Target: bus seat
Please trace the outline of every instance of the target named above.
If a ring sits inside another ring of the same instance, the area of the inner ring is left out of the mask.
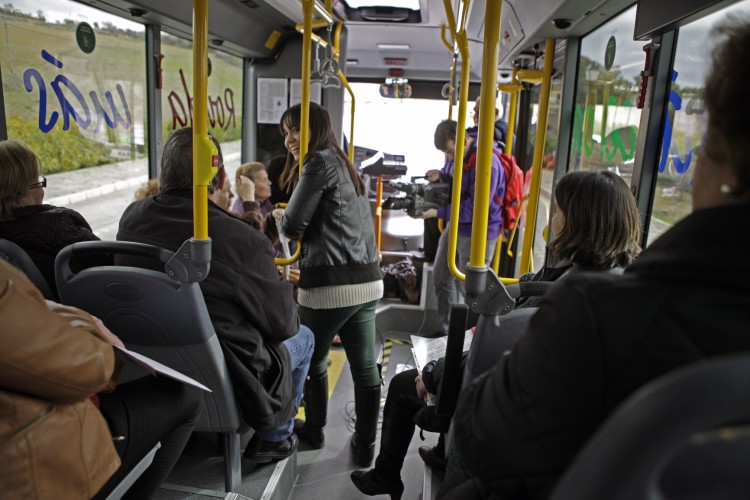
[[[750,417],[750,355],[742,354],[701,361],[667,374],[644,386],[625,401],[610,417],[584,447],[557,486],[551,500],[596,500],[606,498],[611,500],[648,499],[725,499],[746,498],[750,483],[747,465],[750,461],[750,438],[747,426]],[[740,427],[723,428],[728,425]]]
[[[57,300],[36,265],[22,248],[8,240],[0,239],[0,257],[21,270],[40,291],[46,300]]]
[[[161,446],[161,443],[157,443],[128,473],[107,496],[105,500],[120,500],[122,497],[153,462],[155,454]]]
[[[224,438],[225,484],[227,492],[236,491],[241,479],[240,432],[244,426],[234,394],[223,353],[209,317],[199,283],[179,283],[169,278],[164,272],[127,266],[103,266],[89,268],[74,274],[70,267],[70,258],[86,254],[101,253],[150,259],[163,264],[172,256],[172,252],[154,246],[130,242],[96,241],[76,243],[65,248],[58,254],[55,265],[58,292],[63,303],[84,309],[100,318],[131,349],[158,361],[191,377],[210,388],[212,392],[203,392],[203,411],[195,430],[221,433]]]
[[[467,361],[466,371],[464,375],[464,383],[468,384],[471,380],[493,367],[506,351],[510,351],[516,342],[526,330],[531,319],[538,309],[537,307],[528,307],[514,310],[505,316],[480,316],[478,322]]]

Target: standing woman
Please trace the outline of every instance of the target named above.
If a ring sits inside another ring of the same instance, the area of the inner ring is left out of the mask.
[[[381,381],[376,364],[375,339],[376,335],[375,314],[376,303],[384,292],[370,208],[364,184],[357,171],[337,143],[328,112],[321,106],[310,102],[309,146],[300,177],[297,182],[298,163],[300,159],[300,136],[301,106],[296,105],[288,109],[281,118],[280,127],[289,156],[281,179],[282,185],[287,191],[296,183],[293,194],[283,215],[281,229],[289,239],[299,240],[304,231],[298,298],[300,322],[310,327],[315,335],[315,347],[305,388],[305,405],[306,421],[297,434],[315,449],[323,448],[328,400],[327,373],[327,357],[334,335],[339,334],[348,358],[354,383],[356,420],[354,435],[351,442],[356,463],[368,467],[373,459],[380,400]]]

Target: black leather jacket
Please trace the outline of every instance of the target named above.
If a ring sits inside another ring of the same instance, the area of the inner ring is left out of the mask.
[[[299,288],[313,288],[327,286],[365,283],[383,279],[378,263],[378,257],[372,218],[367,196],[357,196],[354,184],[343,160],[331,149],[309,152],[303,165],[302,175],[295,188],[282,220],[282,230],[287,237],[298,240],[304,231],[300,264]]]

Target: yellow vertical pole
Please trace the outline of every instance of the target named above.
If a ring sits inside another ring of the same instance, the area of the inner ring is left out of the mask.
[[[310,91],[310,71],[312,43],[312,28],[313,0],[302,0],[303,14],[303,39],[301,75],[302,79],[301,99],[300,138],[300,155],[298,168],[300,177],[302,172],[302,168],[309,146],[309,113]]]
[[[521,257],[520,274],[529,272],[532,259],[534,235],[539,202],[539,193],[541,181],[541,173],[546,134],[552,71],[554,59],[555,39],[547,39],[545,47],[543,74],[541,86],[539,112],[537,122],[537,130],[535,142],[529,202],[527,206],[523,249]]]
[[[208,61],[207,42],[208,35],[207,22],[208,15],[207,0],[193,0],[193,114],[193,192],[194,240],[208,240],[208,222],[207,218],[208,202],[208,186],[218,170],[218,151],[208,135],[207,128],[207,65]]]
[[[481,108],[479,117],[475,191],[474,196],[474,209],[472,223],[471,254],[470,263],[471,267],[485,267],[485,260],[490,194],[492,151],[494,139],[495,95],[497,83],[497,72],[499,53],[499,33],[502,4],[502,0],[486,0],[484,43],[482,71]]]
[[[355,116],[355,106],[356,102],[354,93],[346,77],[340,68],[337,76],[350,95],[351,101],[351,116],[349,142],[350,145],[348,155],[350,161],[354,162],[354,144]],[[338,22],[336,26],[334,37],[334,51],[337,60],[339,59],[340,49],[340,34],[344,23]],[[328,2],[331,0],[327,0],[326,7],[328,9]]]
[[[511,155],[514,153],[513,148],[515,131],[517,110],[518,94],[518,90],[515,90],[510,93],[510,101],[508,123],[508,128],[506,136],[508,143],[506,146],[506,151]],[[518,67],[514,65],[512,72],[512,79],[511,84],[516,86],[516,76],[518,71]]]
[[[444,6],[451,31],[455,37],[461,57],[461,76],[457,126],[457,136],[455,146],[451,206],[447,260],[449,268],[454,277],[460,280],[465,280],[465,276],[457,267],[455,263],[458,225],[465,139],[466,104],[468,100],[468,94],[470,66],[470,58],[468,48],[468,40],[464,26],[456,34],[456,24],[450,0],[444,0]]]

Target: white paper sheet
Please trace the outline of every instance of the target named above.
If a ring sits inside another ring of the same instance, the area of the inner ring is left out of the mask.
[[[151,374],[158,374],[198,388],[208,392],[212,392],[209,388],[195,380],[144,355],[115,346],[121,352],[136,364],[142,367]]]

